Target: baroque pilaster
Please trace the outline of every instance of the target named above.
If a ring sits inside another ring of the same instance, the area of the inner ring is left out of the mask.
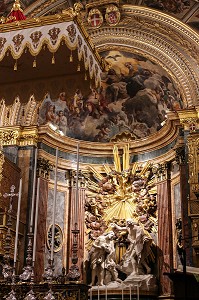
[[[172,222],[171,199],[171,183],[170,179],[171,173],[171,162],[166,162],[166,163],[159,165],[157,171],[157,189],[158,211],[158,239],[159,261],[159,276],[162,288],[161,294],[165,295],[165,294],[169,295],[173,295],[173,288],[172,284],[166,276],[164,276],[164,273],[168,273],[172,272],[173,268],[173,255],[172,232]]]

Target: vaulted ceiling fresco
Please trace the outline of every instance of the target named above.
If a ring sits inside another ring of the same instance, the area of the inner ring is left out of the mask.
[[[118,51],[109,51],[102,54],[108,62],[110,67],[108,71],[102,74],[102,83],[100,88],[91,87],[91,91],[88,95],[84,95],[81,90],[77,89],[73,97],[67,99],[65,90],[61,91],[59,98],[53,99],[49,93],[40,107],[40,124],[44,124],[49,122],[55,126],[67,136],[79,139],[98,142],[108,142],[112,140],[117,136],[123,134],[130,134],[132,139],[144,138],[160,130],[164,123],[166,117],[166,113],[169,109],[173,111],[182,108],[182,102],[180,94],[168,74],[159,66],[141,56],[130,53]]]

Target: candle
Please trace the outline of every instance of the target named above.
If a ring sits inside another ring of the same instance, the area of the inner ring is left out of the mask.
[[[80,288],[78,291],[78,300],[80,300]]]
[[[38,149],[36,147],[35,153],[34,168],[33,186],[32,197],[31,215],[30,224],[30,232],[32,232],[33,220],[34,210],[35,198],[35,194],[36,178],[37,162]]]
[[[100,299],[100,298],[99,285],[98,286],[98,300]]]
[[[79,222],[78,221],[78,197],[79,189],[78,185],[79,169],[79,142],[77,145],[77,163],[76,178],[77,178],[76,181],[76,198],[75,213],[75,223]]]
[[[130,300],[132,299],[131,294],[131,285],[130,287],[130,295],[129,293],[130,297]]]
[[[15,266],[17,258],[17,255],[18,241],[19,226],[20,214],[21,201],[22,187],[22,179],[20,179],[19,187],[18,202],[17,215],[16,228],[15,241],[14,256],[14,266]]]
[[[139,300],[139,285],[137,285],[137,300]]]
[[[57,187],[57,174],[58,158],[58,146],[56,149],[56,160],[55,169],[54,182],[55,180],[54,185],[54,193],[53,206],[53,210],[52,227],[52,232],[51,249],[51,262],[53,261],[54,249],[54,244],[55,228],[55,219],[56,207],[56,203]]]
[[[35,219],[34,230],[34,234],[33,249],[33,266],[35,261],[36,247],[36,243],[37,231],[38,215],[39,198],[40,182],[40,178],[38,178],[37,181],[37,189],[36,204]]]

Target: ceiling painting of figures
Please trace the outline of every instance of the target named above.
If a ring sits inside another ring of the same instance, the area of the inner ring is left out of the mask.
[[[143,138],[155,133],[160,130],[165,120],[167,110],[176,110],[182,108],[182,101],[179,92],[169,76],[161,67],[143,57],[131,53],[115,51],[110,51],[103,54],[110,68],[101,75],[102,82],[100,88],[90,87],[90,92],[86,95],[82,93],[78,86],[78,81],[76,91],[72,97],[68,98],[66,91],[62,90],[56,98],[52,98],[49,92],[46,96],[40,107],[39,121],[41,125],[48,122],[52,124],[65,135],[74,138],[82,140],[98,142],[109,142],[117,135],[125,132],[133,135],[136,139]]]

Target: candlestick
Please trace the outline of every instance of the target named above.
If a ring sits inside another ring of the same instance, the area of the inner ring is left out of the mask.
[[[90,300],[92,300],[92,286],[90,289]]]
[[[20,179],[19,190],[18,201],[17,216],[16,228],[15,241],[14,256],[14,266],[16,263],[17,258],[18,238],[19,228],[20,212],[21,202],[22,186],[22,179]]]
[[[51,265],[53,261],[54,249],[54,245],[55,229],[55,219],[56,207],[56,203],[57,187],[57,174],[58,158],[58,146],[56,149],[56,160],[55,169],[54,182],[55,180],[54,187],[54,193],[53,206],[53,210],[52,227],[52,232],[51,249],[51,255],[50,257],[51,261]]]
[[[137,300],[139,300],[139,285],[137,285]]]
[[[76,178],[76,198],[75,213],[75,223],[78,223],[78,203],[79,189],[78,185],[79,171],[79,142],[77,145],[77,163]]]
[[[99,285],[98,286],[98,300],[100,299],[100,298]]]
[[[80,300],[80,288],[78,291],[78,300]]]
[[[30,224],[30,232],[32,232],[33,221],[34,209],[35,199],[35,195],[36,179],[37,163],[38,150],[36,147],[35,153],[34,168],[33,186],[32,197],[31,215]]]
[[[33,267],[34,265],[35,260],[36,248],[36,241],[37,233],[38,217],[38,213],[39,199],[40,183],[40,178],[38,178],[37,181],[37,189],[36,204],[35,219],[34,230],[34,234],[33,249],[33,257],[32,262],[33,260]]]

